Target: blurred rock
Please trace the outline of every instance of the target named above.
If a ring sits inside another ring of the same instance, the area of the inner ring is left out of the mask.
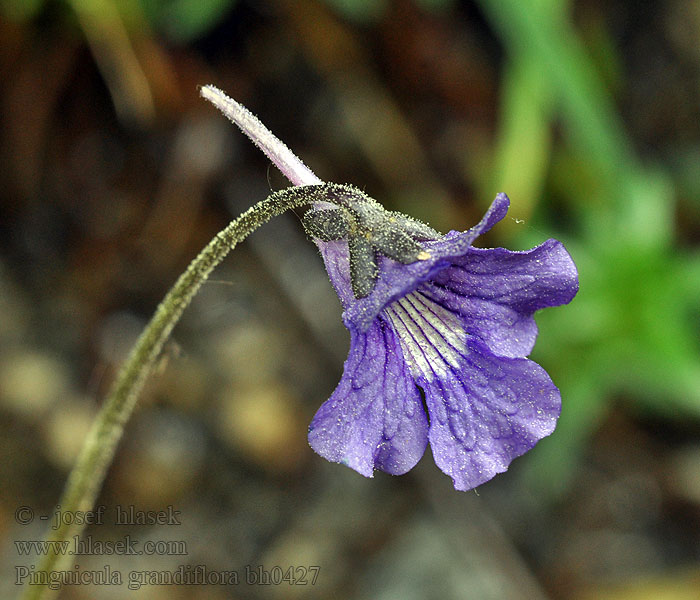
[[[673,572],[659,573],[651,576],[646,574],[641,577],[635,577],[625,581],[612,584],[604,584],[596,583],[574,592],[571,596],[570,600],[698,600],[700,587],[700,571],[696,568]]]
[[[250,320],[235,325],[213,337],[211,354],[219,371],[231,380],[243,385],[252,385],[272,379],[279,370],[283,361],[283,332],[254,320]]]
[[[306,434],[308,424],[301,419],[298,400],[292,396],[289,390],[278,382],[264,383],[259,385],[243,387],[233,385],[224,392],[217,422],[219,431],[224,439],[238,450],[247,458],[267,470],[274,472],[286,472],[298,469],[308,449]]]
[[[53,404],[64,399],[70,388],[69,376],[65,365],[57,359],[39,351],[27,349],[18,349],[3,357],[0,367],[0,403],[9,411],[31,421],[40,420]]]
[[[331,594],[337,585],[340,573],[338,562],[342,559],[337,554],[337,546],[327,536],[321,537],[310,535],[308,531],[300,531],[295,529],[278,538],[275,543],[261,559],[259,564],[251,565],[252,573],[259,574],[261,569],[269,573],[274,569],[278,571],[272,576],[287,574],[291,578],[282,581],[279,585],[271,585],[268,590],[271,598],[324,598]],[[290,585],[290,580],[298,582]],[[302,579],[307,584],[302,584]]]
[[[200,411],[206,403],[211,380],[211,373],[206,366],[195,356],[178,356],[177,351],[172,344],[166,344],[166,348],[158,362],[155,373],[148,383],[149,395],[170,406],[176,407],[186,413]]]
[[[689,445],[674,452],[672,456],[666,472],[668,477],[668,483],[673,493],[683,500],[691,503],[700,508],[700,445]]]
[[[187,492],[201,475],[206,455],[206,438],[199,423],[167,410],[149,409],[147,413],[138,414],[132,421],[124,446],[118,456],[112,483],[129,502],[145,509],[150,507],[160,510]]]
[[[73,466],[86,437],[97,415],[97,406],[88,399],[78,398],[65,398],[59,405],[55,406],[44,421],[42,426],[44,454],[49,461],[62,470],[67,471]]]

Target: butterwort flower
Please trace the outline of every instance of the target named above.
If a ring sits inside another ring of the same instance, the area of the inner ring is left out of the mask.
[[[344,464],[371,478],[375,469],[396,475],[408,472],[422,457],[429,441],[436,465],[453,479],[457,490],[469,490],[505,471],[512,460],[530,450],[539,440],[553,432],[562,405],[559,391],[542,367],[526,358],[533,348],[538,331],[532,313],[542,308],[568,303],[578,291],[577,268],[561,243],[553,239],[526,252],[475,248],[472,242],[505,216],[510,202],[505,194],[499,194],[480,223],[465,233],[453,231],[444,236],[417,228],[411,220],[401,224],[405,233],[420,249],[411,262],[380,244],[365,255],[366,271],[377,274],[372,289],[353,287],[354,263],[352,239],[317,240],[327,270],[344,308],[343,320],[351,335],[350,351],[339,386],[313,417],[308,438],[313,449],[328,460]],[[352,197],[357,204],[373,203],[356,189],[345,186],[331,186],[331,195]],[[379,231],[358,233],[370,248],[374,237],[386,237]]]
[[[442,234],[402,214],[389,212],[354,187],[323,183],[249,112],[208,85],[202,92],[239,125],[295,185],[310,185],[315,197],[321,192],[325,202],[316,202],[304,218],[304,226],[318,245],[331,281],[343,306],[343,320],[351,335],[350,349],[338,387],[315,415],[309,428],[309,445],[324,458],[347,465],[368,478],[377,470],[397,475],[406,473],[420,460],[429,442],[436,465],[453,479],[456,490],[472,489],[507,469],[511,461],[553,432],[562,406],[559,391],[543,368],[527,358],[538,334],[533,315],[539,309],[569,303],[578,290],[578,275],[573,261],[561,243],[552,239],[524,252],[473,247],[473,242],[506,215],[510,202],[505,194],[499,194],[479,224],[467,231]]]

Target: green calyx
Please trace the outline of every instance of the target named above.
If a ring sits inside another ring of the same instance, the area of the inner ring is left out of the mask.
[[[419,242],[439,237],[439,233],[426,225],[398,212],[387,211],[377,202],[356,188],[348,185],[325,184],[313,187],[315,192],[336,208],[312,208],[303,217],[303,225],[309,235],[324,242],[344,240],[348,242],[351,282],[353,293],[357,299],[368,296],[374,288],[379,275],[377,253],[402,264],[409,264],[430,258],[430,254],[423,249]]]

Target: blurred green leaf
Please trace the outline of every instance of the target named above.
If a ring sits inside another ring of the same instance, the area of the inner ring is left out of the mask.
[[[557,3],[545,2],[524,3],[517,0],[481,0],[481,4],[501,36],[510,56],[526,55],[537,64],[543,77],[555,95],[574,143],[584,151],[588,160],[596,166],[597,176],[603,179],[609,189],[616,188],[620,202],[630,198],[629,178],[637,169],[633,151],[610,97],[584,47]]]
[[[43,8],[45,4],[45,0],[0,0],[0,12],[7,18],[14,21],[24,21],[29,20],[36,16]]]
[[[483,197],[489,197],[493,191],[506,191],[514,201],[509,215],[517,220],[530,217],[536,201],[540,197],[549,165],[551,145],[552,95],[536,63],[516,56],[505,68],[502,90],[501,122],[499,129],[493,169],[486,171],[491,174]]]
[[[191,41],[203,36],[207,33],[226,17],[227,13],[234,8],[237,0],[141,0],[145,12],[154,27],[176,42],[183,43]]]
[[[540,442],[524,459],[523,475],[527,487],[541,497],[558,497],[566,492],[570,483],[576,476],[576,465],[585,451],[591,436],[604,419],[609,408],[608,397],[596,374],[596,365],[592,362],[598,357],[584,357],[577,364],[560,374],[556,368],[547,368],[555,381],[567,376],[567,382],[561,415],[554,433]]]
[[[535,168],[532,182],[543,181],[540,165],[517,153],[543,156],[541,131],[558,115],[569,134],[568,145],[553,148],[550,177],[555,192],[573,212],[565,217],[571,232],[566,244],[579,269],[581,290],[570,306],[545,311],[537,316],[542,338],[532,358],[542,362],[562,389],[563,411],[556,433],[531,455],[527,472],[528,483],[561,493],[589,437],[615,399],[633,399],[636,410],[649,411],[668,419],[700,418],[700,319],[697,312],[700,295],[700,257],[684,253],[675,246],[675,191],[667,174],[638,160],[603,80],[563,11],[549,0],[524,4],[516,0],[481,0],[482,5],[504,41],[512,65],[527,61],[532,82],[509,66],[504,75],[504,110],[512,113],[503,117],[497,173],[506,181],[528,180],[516,171]],[[542,231],[527,228],[520,237],[523,246],[541,242]],[[532,129],[536,122],[540,133],[528,139],[526,132]],[[535,67],[541,79],[534,84]]]
[[[616,398],[634,398],[635,407],[673,420],[690,417],[700,420],[700,350],[697,314],[697,300],[700,296],[700,258],[679,256],[676,252],[617,244],[614,239],[600,245],[571,242],[566,244],[579,268],[581,291],[569,306],[541,312],[537,318],[543,342],[537,345],[533,358],[543,363],[562,390],[563,410],[556,434],[545,445],[550,450],[534,454],[528,474],[537,481],[546,472],[559,483],[551,482],[554,491],[567,476],[562,469],[575,467],[575,459],[611,402]],[[692,316],[693,309],[696,318],[694,327]]]

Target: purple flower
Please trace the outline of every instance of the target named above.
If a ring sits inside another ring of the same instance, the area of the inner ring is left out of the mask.
[[[505,216],[510,200],[500,193],[480,223],[465,233],[454,232],[420,243],[429,258],[406,265],[377,254],[379,275],[374,288],[366,297],[356,299],[351,286],[348,241],[317,241],[331,279],[344,307],[343,320],[351,335],[351,347],[339,386],[316,414],[309,429],[309,441],[314,450],[330,461],[343,463],[370,478],[376,468],[391,474],[405,474],[419,461],[429,441],[437,466],[452,478],[457,490],[469,490],[505,471],[512,460],[528,451],[542,438],[552,433],[562,406],[559,391],[541,366],[525,358],[531,351],[538,331],[532,314],[538,309],[568,303],[579,289],[576,267],[561,243],[553,239],[527,252],[473,248],[473,241]]]
[[[371,478],[375,469],[396,475],[406,473],[420,460],[429,441],[437,467],[453,478],[455,489],[468,491],[507,469],[511,461],[531,449],[539,440],[553,432],[561,407],[560,393],[543,368],[526,358],[533,348],[538,331],[532,314],[542,308],[569,303],[578,291],[577,268],[561,243],[552,239],[526,252],[475,248],[471,243],[505,216],[510,202],[505,194],[499,194],[480,223],[468,231],[442,235],[400,214],[387,212],[353,187],[325,184],[330,204],[317,202],[305,218],[305,226],[314,237],[344,309],[343,320],[351,335],[351,346],[338,387],[317,412],[309,428],[309,442],[315,451],[330,461],[342,463]],[[250,113],[209,85],[201,92],[242,128],[295,185],[311,185],[322,190],[321,181]]]

